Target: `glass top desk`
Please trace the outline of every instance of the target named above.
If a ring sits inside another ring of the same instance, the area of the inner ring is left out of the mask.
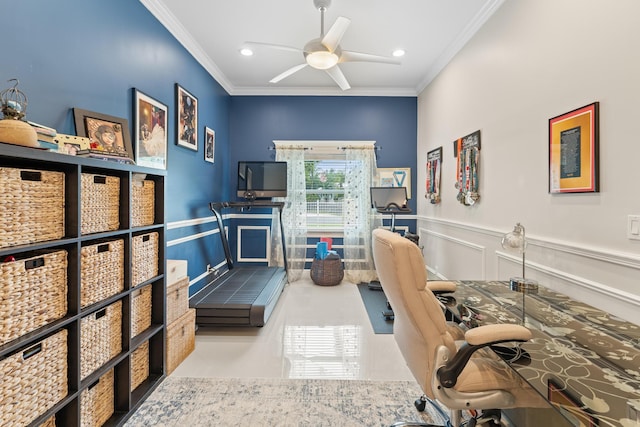
[[[457,321],[463,320],[470,327],[484,324],[511,323],[521,324],[523,320],[522,309],[524,303],[524,323],[533,333],[533,340],[517,345],[530,356],[508,362],[512,368],[557,408],[573,425],[596,426],[640,426],[640,326],[619,319],[612,315],[541,286],[536,294],[524,295],[510,289],[509,282],[495,281],[458,281],[453,298],[445,302],[448,313]]]

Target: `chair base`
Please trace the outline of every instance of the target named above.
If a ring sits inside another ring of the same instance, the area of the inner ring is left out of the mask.
[[[426,404],[428,403],[446,420],[446,424],[436,424],[413,422],[398,422],[392,425],[392,427],[408,427],[415,426],[438,427],[475,427],[479,425],[485,425],[491,427],[498,426],[502,426],[501,421],[501,411],[497,409],[493,410],[485,410],[480,414],[463,422],[462,419],[462,412],[459,410],[452,410],[450,417],[436,402],[424,395],[423,395],[414,402],[415,407],[419,412],[423,412],[426,408]]]

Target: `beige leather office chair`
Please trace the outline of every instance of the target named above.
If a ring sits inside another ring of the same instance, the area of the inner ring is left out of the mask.
[[[451,422],[454,427],[461,426],[462,410],[485,410],[544,406],[544,400],[504,362],[498,359],[486,346],[507,341],[525,341],[531,338],[530,330],[518,325],[489,325],[468,330],[464,335],[465,343],[456,342],[450,325],[446,322],[442,308],[432,291],[427,288],[426,270],[420,249],[411,241],[384,229],[376,229],[373,233],[373,254],[379,281],[394,311],[394,337],[412,373],[427,397],[439,401],[451,410]],[[430,426],[430,424],[398,423],[393,425],[421,425]],[[475,418],[470,424],[476,424]]]

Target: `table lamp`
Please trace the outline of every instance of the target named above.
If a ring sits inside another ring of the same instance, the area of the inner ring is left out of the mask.
[[[538,291],[538,285],[537,281],[525,278],[525,255],[527,243],[525,236],[525,228],[518,222],[512,231],[504,235],[501,242],[503,248],[510,252],[518,253],[522,255],[522,277],[512,277],[509,282],[511,290],[522,294],[522,325],[525,326],[525,298],[526,294],[536,294]],[[498,355],[508,362],[513,363],[526,364],[530,363],[530,356],[527,351],[523,349],[520,342],[513,347],[497,346],[490,346]]]
[[[510,278],[510,286],[511,290],[522,293],[523,297],[522,310],[522,323],[525,324],[525,294],[535,294],[538,290],[538,285],[537,281],[525,278],[525,254],[527,244],[525,234],[525,228],[519,223],[517,223],[512,231],[504,235],[501,242],[503,248],[508,251],[520,253],[522,256],[522,277],[514,277]]]

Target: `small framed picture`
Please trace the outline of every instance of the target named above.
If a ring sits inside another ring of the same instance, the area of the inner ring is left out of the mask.
[[[176,117],[177,121],[176,125],[177,133],[176,144],[198,152],[198,102],[197,98],[182,87],[176,83]]]
[[[128,123],[126,119],[81,109],[73,108],[75,126],[77,136],[87,137],[90,141],[89,150],[81,150],[76,154],[86,154],[82,152],[84,151],[95,154],[102,154],[115,157],[122,157],[133,161],[134,159]]]
[[[214,163],[215,149],[215,131],[205,126],[205,143],[204,158],[206,162]]]
[[[139,166],[143,166],[160,169],[166,169],[167,165],[167,120],[168,110],[167,106],[138,90],[134,88],[135,141],[136,161]]]

